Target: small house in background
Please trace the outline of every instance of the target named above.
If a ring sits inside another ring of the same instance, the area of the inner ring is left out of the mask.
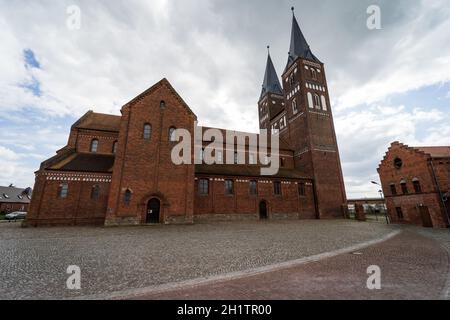
[[[31,200],[32,192],[32,188],[18,188],[11,186],[8,187],[0,186],[0,213],[8,213],[16,211],[20,211],[27,212],[29,204]]]
[[[390,218],[392,222],[419,225],[426,227],[449,227],[449,221],[450,204],[449,200],[450,186],[450,146],[436,147],[411,147],[395,141],[390,147],[378,169]]]

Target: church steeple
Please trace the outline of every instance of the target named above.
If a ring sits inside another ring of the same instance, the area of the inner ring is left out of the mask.
[[[283,95],[283,93],[280,82],[271,58],[270,53],[269,51],[266,66],[265,74],[260,99],[262,99],[267,93],[271,93]],[[269,45],[267,48],[270,49]]]
[[[292,7],[293,17],[291,35],[291,40],[288,61],[286,69],[287,69],[294,63],[297,58],[301,58],[315,62],[321,63],[319,59],[313,54],[300,28],[294,13],[294,7]]]

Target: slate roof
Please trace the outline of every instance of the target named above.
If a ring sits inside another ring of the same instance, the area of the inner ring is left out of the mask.
[[[3,203],[22,203],[26,204],[30,203],[31,197],[31,188],[27,188],[26,189],[13,187],[6,187],[0,186],[0,202]],[[26,194],[27,189],[29,190],[29,196],[28,198],[27,193]]]
[[[274,176],[261,176],[261,166],[259,165],[208,165],[205,164],[201,165],[195,165],[195,173],[198,174],[229,176],[261,177],[272,178],[306,179],[311,179],[298,170],[292,169],[280,168],[278,174]]]
[[[427,154],[434,158],[443,158],[450,157],[450,146],[444,146],[440,147],[412,147]]]
[[[112,173],[114,163],[115,155],[106,155],[91,153],[75,153],[70,155],[64,159],[58,162],[47,168],[48,170],[69,171],[91,172],[102,173]]]
[[[120,126],[121,116],[112,115],[108,114],[96,113],[92,111],[88,111],[85,115],[78,120],[73,126],[73,127],[81,129],[99,130],[106,131],[119,132]]]
[[[300,28],[295,15],[293,15],[292,27],[291,34],[291,39],[289,55],[286,70],[294,63],[297,58],[301,58],[312,61],[317,63],[321,63],[320,61],[312,52],[309,45],[306,40]]]
[[[264,79],[262,87],[262,90],[260,98],[261,100],[267,93],[271,93],[283,95],[283,93],[280,82],[271,58],[270,54],[268,54],[267,62],[266,67]]]

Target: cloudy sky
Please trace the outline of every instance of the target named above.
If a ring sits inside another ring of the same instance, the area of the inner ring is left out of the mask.
[[[369,182],[378,179],[376,169],[390,142],[398,140],[411,145],[450,145],[450,5],[448,0],[310,0],[271,1],[251,0],[153,0],[149,1],[89,0],[54,1],[50,0],[0,0],[0,185],[32,186],[39,163],[49,157],[66,144],[70,125],[90,108],[98,112],[119,114],[120,106],[166,76],[198,116],[201,124],[254,132],[258,130],[257,107],[266,59],[266,45],[271,44],[271,54],[280,75],[286,65],[291,23],[290,7],[294,4],[300,25],[314,53],[325,63],[347,189],[348,197],[364,197],[377,196],[378,188]],[[367,7],[374,4],[381,8],[381,30],[367,29]],[[80,9],[80,29],[74,29],[71,21],[73,4]]]

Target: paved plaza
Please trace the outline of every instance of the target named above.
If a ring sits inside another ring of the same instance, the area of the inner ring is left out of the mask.
[[[408,228],[378,223],[364,223],[342,221],[295,221],[200,224],[192,225],[107,228],[83,227],[61,228],[22,228],[16,223],[0,224],[0,299],[121,298],[251,298],[259,299],[322,298],[345,298],[348,292],[360,292],[354,286],[360,286],[361,298],[381,298],[381,292],[373,294],[365,289],[366,267],[371,264],[377,264],[388,272],[392,269],[395,273],[385,275],[391,285],[405,284],[405,280],[402,275],[416,279],[407,289],[425,282],[434,288],[431,297],[439,297],[445,289],[449,266],[448,253],[450,234],[447,230],[426,230],[419,228]],[[81,291],[67,290],[66,281],[69,276],[66,271],[71,264],[81,268]],[[289,267],[288,263],[323,254],[323,259]],[[343,251],[359,246],[363,255],[356,255]],[[247,271],[266,267],[267,271],[245,275]],[[192,279],[199,279],[200,286],[192,286]],[[224,280],[222,275],[242,275]],[[235,287],[237,291],[227,291],[228,285]],[[402,292],[388,296],[394,298],[402,296]],[[212,288],[220,285],[221,294]],[[185,288],[177,284],[190,282]],[[400,282],[394,282],[396,277],[402,278]],[[164,287],[173,289],[160,291]],[[204,279],[218,279],[207,281],[203,283]],[[424,291],[419,291],[413,298]]]

